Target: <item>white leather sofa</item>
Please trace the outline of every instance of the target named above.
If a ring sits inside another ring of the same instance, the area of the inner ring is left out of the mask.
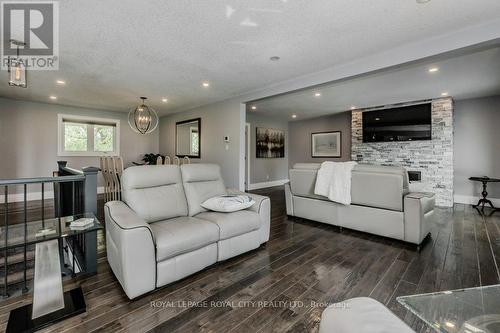
[[[320,167],[320,163],[297,163],[289,172],[289,183],[285,185],[286,207],[288,215],[348,228],[392,238],[419,245],[429,233],[431,220],[434,214],[435,198],[433,193],[410,192],[407,171],[401,167],[382,166],[361,164],[356,165],[352,171],[351,183],[351,205],[343,205],[330,201],[325,197],[314,194],[317,172]]]
[[[227,193],[221,175],[219,166],[212,164],[190,164],[181,166],[171,165],[127,167],[122,176],[122,193],[123,201],[106,202],[105,210],[107,259],[112,269],[127,295],[131,299],[192,274],[208,266],[257,248],[269,240],[270,222],[270,201],[267,197],[251,194],[256,203],[248,209],[231,213],[207,212],[200,204],[209,198]]]

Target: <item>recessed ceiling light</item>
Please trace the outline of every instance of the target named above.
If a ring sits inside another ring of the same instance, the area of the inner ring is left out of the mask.
[[[203,87],[209,87],[210,86],[209,82],[204,82],[202,83]]]
[[[56,83],[59,85],[64,85],[67,83],[63,80],[56,80]]]
[[[451,322],[447,321],[445,322],[445,326],[452,328],[456,327],[455,326],[455,324]]]
[[[317,92],[315,93],[315,97],[320,97],[321,95],[321,93]]]
[[[240,22],[241,27],[242,26],[251,27],[257,27],[258,25],[259,24],[248,17],[245,18],[245,19]]]
[[[166,103],[167,101],[168,103],[168,99],[166,98],[162,98],[162,102]]]
[[[52,95],[48,97],[52,100],[56,100],[57,98],[57,96]]]
[[[377,117],[377,118],[374,119],[377,121],[379,121],[381,119]]]
[[[448,96],[448,92],[443,92],[442,91],[441,96],[445,96],[443,97]]]
[[[279,61],[280,59],[280,57],[278,56],[274,56],[270,57],[270,60],[273,61]]]
[[[233,15],[236,10],[232,7],[228,5],[226,5],[226,17],[229,18]]]
[[[298,115],[294,114],[293,113],[292,118],[296,118],[297,116]]]
[[[352,107],[349,109],[354,110],[357,108],[355,106],[350,106]]]
[[[430,73],[438,72],[439,70],[439,68],[437,67],[433,67],[428,70]]]
[[[252,111],[253,110],[256,110],[258,108],[255,106],[251,106]]]

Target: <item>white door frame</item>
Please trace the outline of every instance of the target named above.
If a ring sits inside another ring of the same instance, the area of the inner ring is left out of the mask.
[[[246,178],[246,186],[245,190],[248,190],[250,186],[250,169],[251,149],[250,151],[251,145],[251,131],[250,133],[251,128],[251,124],[249,123],[245,123],[246,141],[247,141],[246,152],[245,157],[246,155],[246,165],[247,169]]]

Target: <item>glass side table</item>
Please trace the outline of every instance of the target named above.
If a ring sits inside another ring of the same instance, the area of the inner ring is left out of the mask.
[[[493,285],[480,287],[424,294],[416,295],[402,296],[397,298],[398,302],[422,320],[437,332],[454,333],[495,333],[500,332],[500,285]]]
[[[8,225],[0,227],[0,252],[7,258],[7,251],[21,246],[35,245],[33,289],[33,303],[11,310],[6,329],[6,333],[31,332],[41,329],[59,321],[86,311],[86,305],[81,286],[63,293],[61,254],[67,253],[62,248],[68,249],[71,254],[67,259],[72,275],[81,272],[82,268],[87,272],[94,273],[96,264],[96,251],[97,247],[95,233],[103,227],[95,216],[90,213],[35,221],[20,224]],[[89,219],[89,224],[82,227],[72,227],[70,223],[81,218]],[[5,279],[5,288],[7,288],[7,279]],[[79,254],[83,260],[78,260]]]

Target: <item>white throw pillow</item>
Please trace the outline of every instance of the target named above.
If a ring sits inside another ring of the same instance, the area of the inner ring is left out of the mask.
[[[219,212],[233,212],[246,209],[252,206],[255,202],[251,197],[244,195],[222,195],[220,196],[212,197],[201,204],[202,207],[208,210]]]

